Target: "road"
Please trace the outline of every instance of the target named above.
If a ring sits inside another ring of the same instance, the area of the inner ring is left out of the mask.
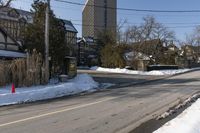
[[[130,131],[144,122],[162,113],[175,104],[199,91],[200,79],[200,71],[194,71],[192,72],[168,78],[158,81],[144,84],[125,87],[114,89],[106,90],[96,93],[79,96],[69,97],[31,104],[5,107],[0,107],[0,132],[3,133],[116,133],[125,133]]]
[[[91,75],[94,79],[96,81],[100,83],[111,83],[115,85],[115,87],[129,86],[130,85],[141,83],[148,82],[150,81],[159,79],[167,77],[168,76],[157,76],[143,75],[139,75],[123,74],[111,73],[101,72],[90,70],[78,70],[78,73],[86,73]]]

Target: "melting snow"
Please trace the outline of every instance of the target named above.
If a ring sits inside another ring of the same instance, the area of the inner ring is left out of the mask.
[[[200,133],[200,99],[198,99],[194,104],[184,111],[184,112],[174,119],[170,121],[163,126],[159,129],[153,132],[156,133],[175,133],[173,132],[180,133]]]
[[[145,71],[127,70],[129,69],[112,68],[114,69],[106,68],[98,67],[94,66],[96,67],[92,67],[91,70],[102,72],[118,73],[131,74],[146,75],[172,75],[186,72],[192,70],[190,69],[186,69],[170,70],[156,70],[147,72]]]
[[[16,92],[15,94],[11,94],[10,86],[8,86],[5,88],[0,88],[0,106],[14,104],[26,102],[36,101],[39,100],[43,100],[47,99],[56,98],[64,96],[71,95],[83,92],[88,91],[96,90],[99,86],[99,84],[93,80],[90,76],[86,74],[81,74],[83,75],[79,75],[74,79],[70,80],[69,82],[56,84],[51,84],[44,86],[25,87],[23,88],[16,88]]]

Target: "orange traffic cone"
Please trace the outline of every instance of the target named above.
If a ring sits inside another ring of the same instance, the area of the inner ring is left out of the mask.
[[[12,85],[12,91],[11,89],[12,93],[15,93],[15,87],[13,83]]]

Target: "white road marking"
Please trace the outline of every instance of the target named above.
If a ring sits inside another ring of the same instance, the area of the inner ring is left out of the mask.
[[[38,115],[31,117],[26,118],[14,121],[2,124],[0,124],[0,127],[8,126],[10,125],[19,123],[27,121],[32,120],[39,118],[48,116],[53,115],[60,113],[69,111],[77,109],[86,107],[90,106],[104,102],[111,100],[116,99],[116,97],[110,97],[112,98],[107,98],[103,100],[98,101],[90,103],[77,106],[69,108],[67,108],[60,110],[56,111],[43,114],[39,115]]]

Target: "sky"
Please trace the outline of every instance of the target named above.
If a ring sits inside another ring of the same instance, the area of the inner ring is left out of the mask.
[[[117,20],[118,22],[126,20],[128,22],[124,25],[124,29],[131,25],[137,25],[141,23],[142,23],[142,18],[149,15],[154,16],[158,22],[162,23],[171,30],[173,30],[176,34],[177,39],[182,40],[182,42],[185,38],[185,35],[191,33],[198,24],[200,25],[200,12],[196,13],[154,13],[142,12],[124,11],[118,10],[117,13]],[[117,0],[117,5],[118,7],[127,8],[142,9],[161,10],[200,10],[199,5],[200,5],[200,1],[198,0]],[[81,27],[82,19],[82,12],[83,6],[75,5],[64,3],[58,2],[54,0],[51,0],[51,7],[56,15],[57,17],[68,20],[71,20],[74,25],[77,29],[79,33],[78,32],[78,37],[81,37],[82,33]],[[30,10],[32,1],[34,0],[16,0],[11,4],[16,8],[27,10]],[[86,0],[67,0],[74,2],[85,3]]]

